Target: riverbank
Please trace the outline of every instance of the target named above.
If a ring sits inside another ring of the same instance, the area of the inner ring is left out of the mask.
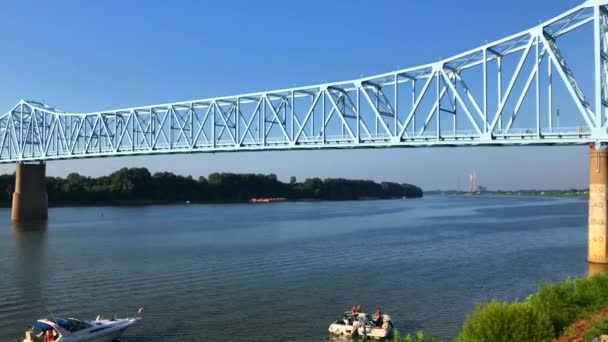
[[[536,294],[528,296],[524,301],[500,302],[495,300],[480,305],[469,315],[462,328],[456,342],[512,341],[525,342],[557,341],[561,342],[572,341],[590,342],[599,335],[608,333],[608,273],[603,273],[586,278],[568,279],[561,283],[540,285]]]

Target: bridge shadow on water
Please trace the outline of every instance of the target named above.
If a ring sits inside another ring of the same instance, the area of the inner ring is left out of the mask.
[[[23,298],[27,298],[35,303],[45,303],[42,286],[47,278],[51,270],[49,269],[47,253],[47,229],[48,225],[46,221],[38,222],[21,223],[13,222],[11,228],[12,236],[15,240],[16,252],[16,256],[15,260],[17,268],[23,270],[23,274],[15,279],[22,294]]]
[[[48,226],[48,221],[44,221],[26,222],[11,222],[11,226],[14,236],[18,236],[19,234],[26,233],[42,233],[46,234]]]

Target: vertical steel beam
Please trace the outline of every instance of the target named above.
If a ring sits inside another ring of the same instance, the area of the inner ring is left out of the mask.
[[[457,128],[457,98],[455,93],[454,92],[452,99],[452,108],[453,114],[452,112],[453,122],[453,134],[454,138],[456,138]],[[454,88],[456,88],[456,84],[454,84]]]
[[[416,120],[415,122],[416,115],[416,111],[414,107],[415,107],[416,101],[416,80],[415,78],[412,82],[412,98],[411,96],[412,102],[413,113],[412,120],[412,137],[415,136]],[[407,125],[407,122],[404,124]]]
[[[355,89],[357,90],[356,95],[356,124],[357,122],[356,129],[356,142],[359,143],[361,142],[360,133],[361,120],[360,111],[360,86],[359,86]]]
[[[150,143],[147,147],[151,150],[154,149],[155,145],[156,145],[157,137],[155,137],[155,128],[154,126],[157,118],[156,111],[150,108],[149,117],[149,125]],[[146,140],[146,132],[144,131],[143,126],[140,119],[138,119],[138,123],[141,131],[141,135],[144,140]],[[137,141],[138,144],[141,144],[139,138]],[[136,118],[140,118],[139,113]],[[162,124],[160,128],[162,131]]]
[[[326,90],[322,90],[322,121],[321,119],[322,125],[322,129],[321,127],[322,133],[322,143],[325,143],[326,139],[326,112],[326,104],[327,90],[325,89]]]
[[[23,146],[24,143],[22,142],[24,141],[23,136],[23,115],[24,117],[23,109],[24,105],[22,103],[21,107],[21,111],[19,121],[20,119],[20,130],[18,144],[19,148],[18,155],[22,156]]]
[[[341,94],[338,101],[338,107],[341,103],[342,104],[342,108],[341,110],[337,107],[340,114],[343,118],[343,114],[341,114],[346,112],[346,108],[345,99],[343,94]],[[344,138],[345,136],[345,125],[346,124],[342,123],[341,128],[341,138]]]
[[[394,89],[394,122],[393,137],[397,137],[398,125],[398,79],[398,74],[394,74],[394,81],[395,82]]]
[[[536,37],[535,50],[535,67],[536,73],[535,78],[536,104],[535,102],[536,116],[536,136],[540,139],[541,134],[540,111],[540,68],[541,60],[539,59],[540,55],[539,48],[539,39],[540,38]]]
[[[549,57],[547,60],[548,70],[547,68],[548,88],[548,124],[549,132],[552,132],[552,113],[553,109],[552,96],[552,61]]]
[[[440,127],[441,124],[440,119],[441,108],[440,85],[439,71],[436,71],[436,114],[436,122],[437,130],[436,134],[437,136],[437,140],[439,141],[441,140]]]
[[[602,127],[602,72],[603,74],[602,65],[602,38],[603,40],[601,29],[601,10],[599,5],[594,5],[593,10],[594,22],[593,20],[594,42],[594,55],[595,85],[595,111],[596,111],[594,120],[595,122],[595,127]]]
[[[262,146],[266,146],[267,139],[266,128],[267,108],[267,103],[268,99],[267,98],[267,94],[264,94],[264,100],[262,110],[262,126],[261,130],[262,134]]]
[[[295,102],[294,91],[291,91],[291,136],[291,140],[294,144],[295,142]]]
[[[42,115],[42,123],[43,127],[42,134],[42,139],[45,143],[46,146],[47,130],[46,123],[46,119],[47,113],[43,112]],[[1,154],[1,149],[0,152]],[[46,152],[45,153],[46,155]]]
[[[173,139],[174,133],[173,135],[174,123],[174,117],[175,113],[173,107],[174,106],[169,106],[169,107],[166,114],[164,115],[170,115],[169,130],[169,148],[172,149],[173,149]]]
[[[483,50],[483,117],[484,123],[483,128],[483,132],[486,133],[488,132],[487,109],[488,102],[487,87],[487,50],[485,47]]]
[[[190,105],[190,144],[189,148],[192,149],[194,146],[194,117],[196,114],[196,112],[194,108],[194,104],[192,102]]]
[[[502,56],[498,55],[500,56],[497,56],[497,92],[498,106],[502,101]],[[498,123],[498,125],[499,131],[503,132],[502,131],[502,117],[500,117]]]
[[[316,105],[314,97],[313,99],[313,103],[311,121],[311,133],[310,135],[313,139],[315,136],[315,109]],[[323,96],[323,94],[322,90],[319,90],[319,96]]]
[[[212,121],[211,119],[212,126],[212,130],[211,134],[213,146],[214,148],[217,146],[216,135],[216,109],[215,102],[214,102],[210,104],[212,107]]]

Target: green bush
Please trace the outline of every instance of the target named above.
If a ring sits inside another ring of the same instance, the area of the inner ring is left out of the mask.
[[[549,285],[541,285],[536,295],[529,297],[526,301],[537,309],[545,314],[549,317],[554,328],[554,332],[558,335],[562,333],[566,328],[582,315],[597,311],[608,304],[608,274],[600,274],[592,277],[573,280],[569,279],[562,283]]]
[[[395,328],[393,334],[393,342],[400,342],[402,341],[401,336],[399,330]]]
[[[596,312],[608,305],[608,272],[590,277],[573,280],[569,279],[562,283],[541,285],[536,294],[528,297],[525,302],[503,303],[494,301],[478,306],[474,312],[468,317],[456,342],[511,341],[525,342],[530,341],[542,341],[561,335],[566,328],[585,315]],[[588,337],[601,331],[605,325],[599,324],[588,331]]]
[[[476,310],[469,316],[464,324],[461,332],[455,341],[460,342],[509,342],[513,341],[522,342],[536,342],[546,340],[550,338],[555,334],[549,317],[528,303],[517,302],[513,303],[509,303],[494,301],[478,306]]]

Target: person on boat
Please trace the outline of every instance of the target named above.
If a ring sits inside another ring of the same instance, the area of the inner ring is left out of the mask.
[[[357,314],[357,307],[353,305],[351,309],[351,314],[354,318]]]
[[[357,305],[356,310],[357,314],[361,313],[361,305]]]
[[[378,307],[374,315],[374,320],[377,326],[382,326],[382,313]]]
[[[52,329],[48,329],[50,330],[46,330],[45,335],[45,337],[44,342],[52,342],[53,340],[53,333]]]

